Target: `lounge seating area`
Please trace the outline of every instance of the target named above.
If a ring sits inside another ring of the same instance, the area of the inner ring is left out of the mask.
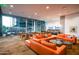
[[[77,38],[75,36],[71,37],[68,38],[67,36],[71,36],[67,34],[63,34],[53,35],[51,34],[49,37],[49,33],[46,38],[45,35],[40,34],[36,34],[36,35],[32,37],[28,40],[25,40],[25,44],[34,51],[38,54],[43,55],[47,55],[45,54],[50,55],[59,55],[67,53],[66,52],[67,45],[73,45],[75,43],[76,44],[77,43],[76,40]],[[65,43],[59,44],[59,41],[58,44],[57,43],[52,41],[51,43],[50,40],[57,40],[55,41],[59,40],[61,40],[60,39],[71,43],[69,44],[70,43],[63,44]],[[60,35],[61,35],[61,36],[60,37]],[[66,37],[65,37],[65,36],[66,36]]]
[[[2,5],[0,5],[0,46],[1,44],[0,49],[0,56],[1,54],[4,55],[9,55],[7,54],[14,55],[20,55],[18,54],[23,55],[79,55],[79,23],[78,25],[79,21],[79,7],[78,3],[77,5],[72,4],[72,5],[61,4],[63,5],[57,4],[58,5],[50,4],[44,4],[46,5],[41,4],[35,5],[31,4],[25,5],[19,5],[21,4],[17,5],[16,4],[12,5],[9,5],[7,4],[6,6]]]

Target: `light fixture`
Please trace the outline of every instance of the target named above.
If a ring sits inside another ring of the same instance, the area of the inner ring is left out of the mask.
[[[47,6],[46,5],[46,9],[49,9],[51,7]]]
[[[39,13],[35,12],[35,16],[36,15]]]
[[[11,5],[9,6],[13,8],[14,6],[15,5]]]
[[[64,10],[67,9],[65,6],[62,7]]]

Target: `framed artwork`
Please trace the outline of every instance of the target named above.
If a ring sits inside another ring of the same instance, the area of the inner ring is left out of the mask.
[[[77,26],[71,26],[70,31],[70,32],[75,33],[77,32]]]

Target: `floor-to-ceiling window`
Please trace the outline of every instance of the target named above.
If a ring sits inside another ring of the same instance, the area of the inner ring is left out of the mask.
[[[35,22],[35,31],[37,32],[41,32],[41,21],[37,20]]]
[[[21,32],[28,32],[26,33],[34,32],[38,32],[45,31],[45,22],[43,21],[31,19],[20,17],[14,16],[10,16],[2,15],[2,32],[3,36],[11,35],[20,33]]]
[[[27,30],[26,27],[26,19],[21,17],[18,17],[6,16],[3,15],[2,18],[2,32],[4,36],[13,34],[17,34],[21,32],[25,32]]]
[[[30,19],[28,19],[27,22],[27,31],[28,33],[33,32],[34,32],[34,20]]]
[[[16,25],[17,33],[22,32],[26,32],[26,19],[25,18],[17,17],[16,20]]]
[[[15,18],[8,16],[2,16],[2,31],[3,35],[9,35],[13,33],[14,32],[13,29],[16,25],[16,18]]]
[[[12,21],[12,17],[6,16],[2,16],[2,20],[3,18],[2,22],[3,26],[8,27],[12,27],[13,26]]]

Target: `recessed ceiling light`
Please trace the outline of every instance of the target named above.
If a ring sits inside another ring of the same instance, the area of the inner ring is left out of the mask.
[[[51,7],[47,6],[46,5],[46,9],[49,9]]]
[[[14,5],[10,5],[10,7],[14,7]]]
[[[66,9],[67,9],[65,6],[61,8]]]
[[[35,12],[35,15],[37,15],[37,12]]]

